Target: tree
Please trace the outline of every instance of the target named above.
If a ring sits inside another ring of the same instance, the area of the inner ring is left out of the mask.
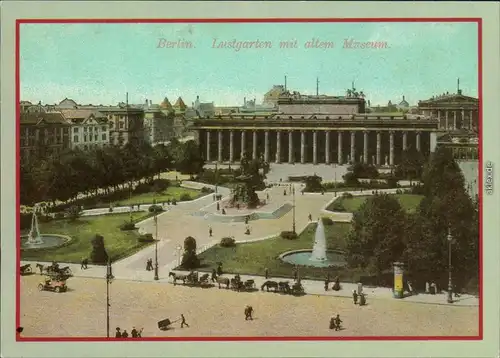
[[[411,147],[403,151],[402,156],[401,163],[397,164],[395,170],[394,175],[399,179],[417,180],[421,179],[422,174],[425,161],[423,156],[421,152]]]
[[[424,169],[422,180],[425,188],[426,196],[442,196],[452,190],[465,191],[465,181],[463,175],[450,150],[442,147],[443,148],[438,148],[431,158],[429,163]]]
[[[367,268],[374,273],[379,274],[392,267],[392,263],[401,259],[404,249],[404,245],[403,238],[405,234],[406,215],[397,199],[387,194],[375,195],[367,199],[353,215],[352,228],[347,238],[347,258],[348,264],[352,267],[358,267]]]
[[[312,175],[314,176],[307,176],[305,179],[305,186],[304,191],[307,192],[321,192],[324,190],[322,184],[321,185],[322,179],[322,178],[316,175]]]
[[[96,234],[94,238],[91,241],[92,246],[92,250],[90,255],[90,259],[94,264],[103,265],[107,263],[109,258],[104,245],[104,239],[102,235]]]
[[[182,267],[187,269],[191,269],[199,267],[200,263],[200,261],[197,256],[196,253],[196,241],[193,237],[189,236],[184,241],[184,251],[181,265]]]
[[[204,160],[202,156],[201,151],[199,147],[194,140],[190,140],[180,145],[180,146],[177,150],[179,158],[177,158],[176,163],[176,169],[184,173],[192,175],[200,173],[203,169],[204,164]]]

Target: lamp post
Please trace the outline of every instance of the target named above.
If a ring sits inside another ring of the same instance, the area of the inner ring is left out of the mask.
[[[129,188],[129,202],[131,202],[132,192],[132,188],[131,190],[132,183],[130,183]],[[133,204],[130,205],[130,209],[129,216],[130,222],[132,222],[132,216]]]
[[[295,185],[292,184],[292,197],[293,203],[292,210],[292,232],[295,233],[296,233],[296,228],[295,211]]]
[[[218,180],[218,163],[215,163],[215,194],[219,193],[218,192],[218,186],[217,188]]]
[[[157,211],[155,206],[155,213],[154,217],[155,227],[155,261],[154,276],[154,280],[159,280],[158,271],[158,230],[157,215]]]
[[[449,303],[453,303],[453,298],[452,293],[453,289],[452,280],[452,267],[451,254],[452,242],[453,238],[451,234],[451,230],[449,228],[447,238],[449,246],[449,263],[448,261],[449,267],[448,288],[447,302]]]
[[[114,277],[112,274],[112,269],[110,260],[108,259],[107,265],[106,280],[106,320],[107,334],[107,338],[111,337],[110,336],[110,327],[109,310],[110,306],[109,299],[109,285],[111,284],[112,280]]]

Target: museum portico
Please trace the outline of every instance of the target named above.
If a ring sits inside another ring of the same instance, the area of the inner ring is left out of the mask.
[[[194,121],[194,126],[198,133],[198,140],[206,162],[233,163],[239,161],[245,152],[252,158],[262,158],[267,162],[283,163],[344,164],[355,162],[371,163],[378,166],[398,164],[404,148],[412,147],[420,151],[426,156],[436,148],[436,132],[438,128],[438,122],[428,117],[413,115],[358,114],[329,116],[325,115],[289,115],[276,114],[267,116],[221,116],[214,118],[201,118]]]

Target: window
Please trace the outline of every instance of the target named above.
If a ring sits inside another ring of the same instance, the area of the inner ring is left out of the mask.
[[[94,139],[96,141],[98,141],[98,136],[99,135],[95,134]]]
[[[124,123],[122,122],[119,123],[119,128],[122,129],[123,129],[124,125]]]
[[[73,138],[73,141],[76,143],[78,143],[79,139],[77,135],[76,134]]]
[[[87,130],[87,127],[84,127],[84,132],[87,132],[88,128]]]
[[[75,127],[73,131],[74,133],[78,133],[78,127]]]
[[[102,140],[105,141],[106,139],[106,134],[102,134]]]
[[[87,135],[84,135],[84,142],[87,142]]]
[[[109,128],[113,128],[114,122],[109,122]]]
[[[106,130],[106,126],[102,126],[101,129],[104,133]]]

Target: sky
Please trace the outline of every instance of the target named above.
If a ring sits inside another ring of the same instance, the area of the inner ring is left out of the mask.
[[[306,94],[316,94],[316,79],[319,78],[319,94],[344,95],[354,80],[356,90],[362,90],[371,104],[385,105],[390,100],[397,103],[405,96],[410,105],[444,92],[456,93],[458,77],[463,94],[477,97],[478,67],[477,44],[477,23],[234,23],[219,24],[197,23],[165,24],[20,24],[20,63],[21,99],[46,104],[58,103],[65,98],[70,98],[81,104],[116,104],[125,100],[129,92],[129,103],[144,103],[145,98],[159,104],[165,96],[173,103],[180,95],[189,106],[199,95],[201,102],[213,102],[218,106],[243,105],[243,97],[261,102],[264,94],[274,85],[284,84],[286,74],[288,89]],[[221,42],[234,41],[269,41],[272,48],[216,48]],[[386,41],[388,48],[368,49],[343,48],[346,39],[363,42],[372,41]],[[192,43],[192,48],[159,48],[160,39],[175,42],[180,41]],[[333,43],[333,48],[306,48],[305,43],[316,40]],[[297,48],[280,48],[280,41],[297,40]]]

